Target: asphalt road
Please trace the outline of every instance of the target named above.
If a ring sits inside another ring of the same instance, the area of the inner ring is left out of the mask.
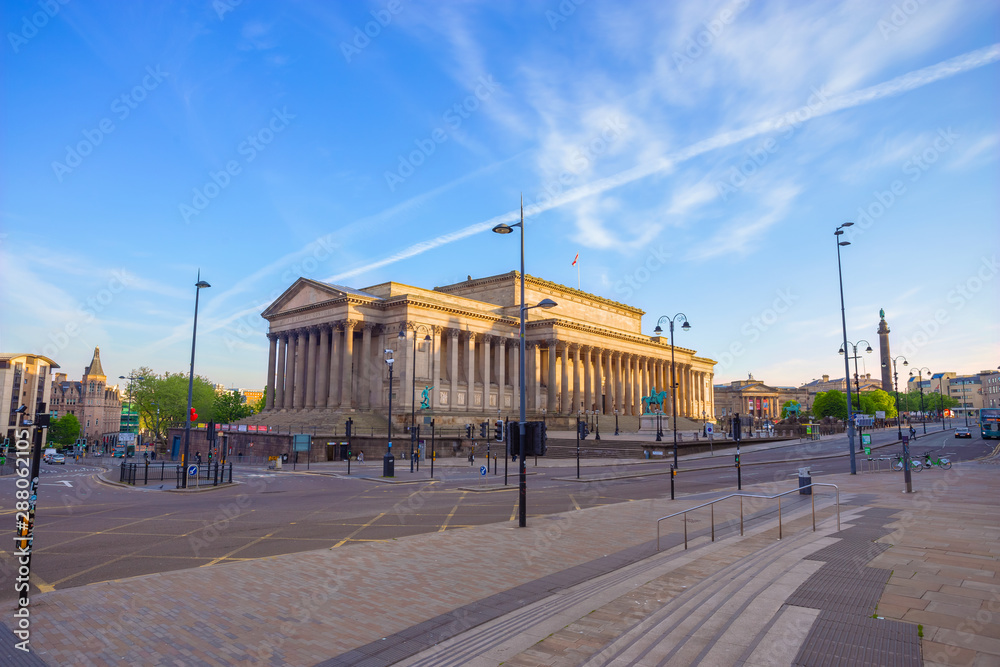
[[[397,466],[397,483],[377,482],[381,461],[353,467],[351,476],[318,473],[291,474],[248,468],[236,469],[237,486],[192,494],[169,493],[151,488],[124,489],[98,482],[96,465],[42,466],[31,575],[33,588],[52,590],[159,572],[219,564],[323,548],[347,548],[353,544],[513,520],[517,517],[516,466],[509,465],[509,489],[476,492],[503,484],[503,460],[497,474],[479,475],[480,460],[473,466],[438,466],[432,481],[425,466],[413,476],[405,466]],[[669,496],[668,460],[624,465],[588,461],[577,481],[575,467],[532,467],[529,460],[528,497],[529,522],[533,517],[606,504]],[[850,471],[845,438],[755,452],[743,451],[742,483],[781,482],[781,488],[793,488],[799,467],[808,467],[814,477]],[[681,461],[681,472],[675,479],[677,496],[736,490],[732,450],[720,451],[713,457]],[[911,445],[912,455],[928,452],[960,462],[990,453],[997,444],[975,436],[970,440],[954,439],[953,431],[931,431]],[[0,478],[0,522],[8,521],[8,545],[14,533],[14,479]],[[13,599],[15,571],[9,548],[0,553],[0,599]],[[900,473],[872,475],[873,483],[903,483]],[[896,440],[895,430],[874,434],[874,446]],[[941,472],[930,470],[914,475],[914,488]],[[897,445],[876,451],[885,454],[899,450]]]

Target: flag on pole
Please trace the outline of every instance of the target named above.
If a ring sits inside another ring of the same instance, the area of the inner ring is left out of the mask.
[[[571,266],[576,266],[578,261],[579,255],[579,253],[577,253],[573,260],[571,264]]]

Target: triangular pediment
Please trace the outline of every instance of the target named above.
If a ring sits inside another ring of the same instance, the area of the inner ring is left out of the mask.
[[[366,300],[379,300],[379,297],[351,288],[313,280],[305,278],[299,278],[261,314],[263,318],[270,319],[285,312],[290,312],[314,305],[333,302],[347,298],[358,298]]]
[[[743,394],[769,394],[778,393],[777,389],[766,385],[762,383],[755,383],[750,385],[746,385],[741,388]]]

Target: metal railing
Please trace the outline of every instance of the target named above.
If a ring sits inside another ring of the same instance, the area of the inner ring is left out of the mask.
[[[778,499],[778,516],[779,540],[783,538],[782,531],[781,497],[792,493],[799,492],[803,489],[820,486],[828,486],[836,489],[837,526],[840,531],[840,517],[839,488],[836,484],[822,483],[810,483],[782,493],[769,496],[750,494],[731,494],[715,500],[678,512],[668,515],[657,520],[657,551],[660,551],[660,523],[666,520],[683,514],[684,530],[684,547],[688,549],[687,513],[705,507],[710,507],[711,535],[711,541],[715,542],[714,504],[735,497],[740,497],[740,535],[744,536],[744,525],[743,498]],[[810,493],[812,509],[812,526],[814,533],[816,529],[815,504],[815,494]]]

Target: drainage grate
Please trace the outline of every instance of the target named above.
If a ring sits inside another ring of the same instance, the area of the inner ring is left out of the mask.
[[[819,614],[806,640],[792,664],[798,667],[823,667],[839,665],[848,665],[852,667],[919,667],[922,663],[920,655],[920,643],[916,626],[903,622],[862,617],[835,611],[824,610]]]

